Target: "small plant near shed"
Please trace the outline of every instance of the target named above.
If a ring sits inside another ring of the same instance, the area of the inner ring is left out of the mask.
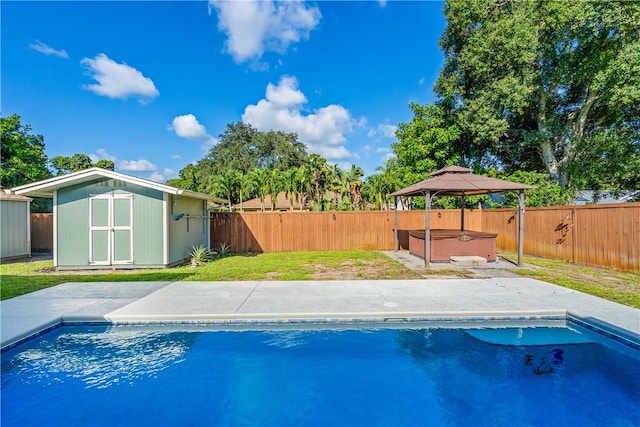
[[[202,244],[198,246],[193,246],[191,254],[191,267],[195,268],[195,267],[203,265],[212,260],[213,256],[212,252],[208,249]]]
[[[230,251],[231,245],[228,245],[224,242],[222,242],[218,248],[217,251],[217,256],[221,258],[226,256],[230,254]]]

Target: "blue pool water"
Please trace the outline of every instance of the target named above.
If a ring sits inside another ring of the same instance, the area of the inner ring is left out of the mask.
[[[398,329],[213,331],[154,329],[131,327],[65,326],[2,353],[1,426],[18,426],[328,426],[636,426],[640,424],[640,358],[594,342],[566,337],[566,328],[550,328],[531,335],[536,345],[526,345],[527,330],[470,334],[461,329]],[[510,335],[518,337],[516,345],[495,344],[491,340]],[[551,345],[539,345],[540,334],[547,336]]]

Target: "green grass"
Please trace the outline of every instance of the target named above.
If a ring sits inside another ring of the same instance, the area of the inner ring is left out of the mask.
[[[0,265],[0,298],[6,299],[67,282],[101,282],[110,281],[117,282],[128,281],[225,281],[248,280],[308,280],[316,278],[321,279],[377,279],[422,278],[424,274],[409,270],[399,263],[376,251],[328,251],[326,252],[301,252],[250,254],[237,254],[215,260],[203,266],[195,268],[184,266],[168,269],[97,271],[76,271],[72,272],[52,271],[53,261],[21,262],[8,263]]]
[[[625,273],[607,269],[574,264],[564,261],[529,257],[525,257],[523,262],[535,268],[512,270],[517,274],[551,283],[633,307],[640,308],[640,275]],[[505,254],[509,259],[514,259],[515,254]]]

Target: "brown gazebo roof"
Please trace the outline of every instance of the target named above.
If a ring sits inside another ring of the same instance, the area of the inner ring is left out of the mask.
[[[524,190],[536,188],[529,185],[473,174],[471,169],[455,166],[449,166],[430,174],[430,178],[390,194],[390,196],[422,196],[428,191],[432,193],[436,192],[441,196],[461,196]]]

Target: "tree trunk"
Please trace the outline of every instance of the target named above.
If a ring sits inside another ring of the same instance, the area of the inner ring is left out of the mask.
[[[561,170],[559,160],[556,158],[554,146],[561,142],[558,141],[558,137],[554,138],[553,145],[548,133],[547,114],[547,95],[544,88],[542,86],[539,90],[539,108],[537,116],[538,132],[540,139],[540,145],[541,155],[545,166],[551,178],[558,184],[564,187],[568,184],[568,180],[566,174]]]
[[[551,140],[549,136],[546,113],[547,95],[543,87],[540,90],[540,103],[537,118],[541,153],[544,163],[551,178],[560,186],[565,187],[569,186],[569,179],[565,167],[575,158],[575,146],[577,139],[583,137],[588,116],[592,106],[598,98],[598,90],[587,89],[584,102],[581,107],[574,112],[568,115],[565,127],[566,131],[564,135],[558,135]],[[561,159],[556,158],[556,148],[561,149],[562,155]]]

